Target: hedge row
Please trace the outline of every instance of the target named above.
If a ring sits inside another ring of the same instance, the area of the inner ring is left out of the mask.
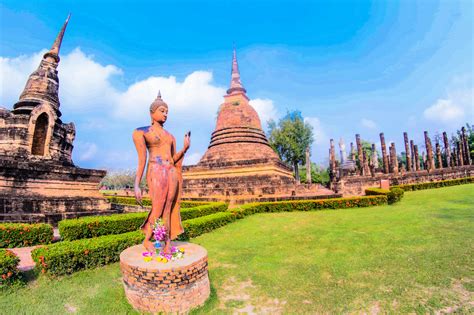
[[[464,178],[438,181],[421,183],[413,184],[407,184],[391,186],[395,188],[400,188],[404,190],[405,191],[411,191],[428,189],[445,187],[449,186],[453,186],[457,185],[474,183],[474,177],[466,177]]]
[[[13,252],[4,249],[0,249],[0,288],[13,283],[20,279],[20,273],[18,267],[20,260]]]
[[[105,196],[105,198],[110,201],[109,202],[118,204],[134,206],[138,206],[139,205],[134,197],[114,196]],[[211,203],[209,202],[193,201],[181,201],[181,208],[190,208],[198,206],[207,205]],[[151,199],[149,198],[143,198],[142,201],[143,206],[146,206],[151,207]]]
[[[339,198],[319,200],[282,201],[278,202],[267,202],[246,204],[240,207],[228,210],[234,214],[239,218],[255,213],[270,212],[297,211],[310,211],[328,209],[341,209],[359,207],[367,207],[387,204],[387,196],[382,195],[378,196],[355,197],[345,198]]]
[[[138,213],[118,214],[104,216],[96,216],[84,217],[76,219],[68,219],[60,221],[58,225],[60,235],[62,240],[70,241],[87,238],[91,238],[105,235],[116,234],[120,234],[135,231],[142,225],[147,215],[146,211]]]
[[[391,187],[390,190],[383,189],[379,188],[369,188],[365,190],[365,194],[368,196],[373,195],[383,195],[387,196],[388,205],[389,204],[393,204],[399,201],[403,198],[404,194],[404,190],[400,188],[396,187]]]
[[[146,218],[148,212],[142,212],[138,213],[117,214],[106,216],[94,216],[63,220],[59,222],[59,231],[62,239],[67,241],[113,234],[120,234],[138,230]],[[207,205],[190,208],[185,208],[181,210],[181,217],[182,221],[208,215],[214,213],[226,211],[228,205],[225,203],[212,203]]]
[[[68,274],[85,269],[89,269],[115,262],[119,260],[120,253],[128,247],[141,243],[144,237],[142,231],[135,231],[117,235],[108,235],[87,239],[83,239],[72,241],[63,241],[36,249],[32,251],[32,256],[36,264],[36,268],[42,272],[52,276],[56,276]],[[198,236],[224,225],[235,220],[237,216],[228,212],[220,212],[206,216],[189,220],[183,221],[185,232],[179,239],[183,240]]]
[[[31,246],[41,244],[47,244],[53,241],[53,228],[51,225],[42,223],[36,224],[10,223],[2,223],[0,226],[0,248],[9,248]]]
[[[128,247],[141,243],[143,240],[143,233],[140,231],[126,233],[117,235],[110,235],[87,239],[72,241],[64,241],[38,248],[32,251],[32,257],[36,264],[36,268],[43,273],[55,276],[68,274],[85,269],[89,269],[115,262],[119,260],[120,253]]]
[[[54,276],[67,274],[84,269],[93,268],[113,262],[118,261],[121,251],[128,247],[142,242],[144,236],[140,230],[123,234],[111,235],[73,241],[65,241],[35,249],[31,254],[36,263],[36,267],[44,273]],[[233,209],[183,221],[185,232],[179,239],[184,240],[204,234],[250,214],[262,212],[299,211],[375,206],[387,203],[387,196],[374,196],[317,200],[270,202],[249,204]]]
[[[217,228],[225,225],[236,220],[237,218],[234,213],[226,212],[219,212],[213,214],[185,221],[183,221],[183,227],[185,231],[179,238],[181,240],[185,240],[196,237],[203,234],[211,231]]]

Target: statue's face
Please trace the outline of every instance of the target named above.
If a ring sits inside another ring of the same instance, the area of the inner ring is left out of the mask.
[[[168,112],[168,108],[164,106],[159,106],[154,112],[150,114],[153,120],[159,123],[164,123],[167,119]]]

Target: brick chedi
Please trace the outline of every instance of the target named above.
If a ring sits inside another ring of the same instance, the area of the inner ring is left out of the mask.
[[[109,211],[109,206],[98,191],[98,184],[105,175],[105,171],[85,169],[75,167],[72,160],[73,141],[75,137],[75,127],[73,123],[64,124],[61,120],[60,103],[58,95],[59,83],[57,67],[60,60],[59,52],[68,21],[68,17],[51,48],[43,57],[38,68],[31,74],[19,99],[11,111],[0,108],[0,221],[45,221],[54,222],[63,218]]]
[[[215,129],[212,134],[208,149],[200,160],[197,165],[183,167],[183,191],[185,199],[250,199],[273,195],[295,195],[298,190],[304,189],[302,185],[298,186],[293,176],[292,170],[281,161],[276,153],[271,147],[262,128],[260,119],[256,111],[249,103],[249,99],[241,81],[235,49],[234,49],[232,62],[231,83],[224,98],[224,103],[220,106]]]

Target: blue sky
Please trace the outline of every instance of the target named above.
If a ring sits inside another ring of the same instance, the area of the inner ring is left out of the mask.
[[[357,132],[365,140],[378,142],[378,134],[383,130],[387,141],[396,141],[398,153],[402,151],[403,130],[417,143],[422,144],[423,129],[432,135],[445,130],[450,134],[467,122],[474,123],[473,110],[473,5],[471,1],[344,1],[170,1],[0,1],[0,69],[1,81],[0,106],[10,109],[18,98],[29,74],[38,64],[43,50],[49,48],[68,13],[72,15],[63,43],[59,68],[61,108],[64,122],[75,121],[77,132],[73,159],[78,166],[114,169],[135,168],[136,160],[131,134],[133,128],[149,124],[147,109],[159,88],[170,107],[170,118],[165,127],[176,136],[179,145],[186,130],[192,130],[192,145],[187,158],[188,163],[196,162],[206,149],[215,123],[216,112],[230,80],[231,52],[234,42],[237,48],[242,81],[262,120],[280,118],[289,110],[298,109],[314,127],[315,139],[311,158],[318,163],[326,163],[330,138],[344,138],[348,147]]]

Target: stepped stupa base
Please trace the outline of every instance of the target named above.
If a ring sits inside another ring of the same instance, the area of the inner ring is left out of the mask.
[[[201,246],[185,242],[172,242],[173,246],[183,248],[185,253],[182,259],[165,263],[156,261],[156,254],[151,261],[145,261],[142,253],[146,251],[142,244],[131,247],[123,251],[120,256],[120,266],[123,276],[123,282],[128,302],[137,310],[141,312],[160,313],[185,313],[194,308],[203,305],[210,295],[210,285],[208,275],[207,251]]]

